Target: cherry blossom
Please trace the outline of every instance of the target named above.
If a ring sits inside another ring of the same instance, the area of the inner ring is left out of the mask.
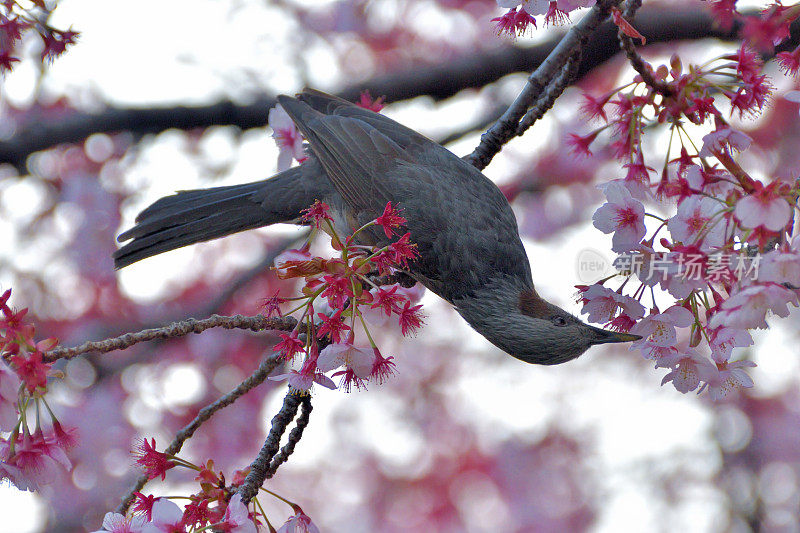
[[[289,518],[277,531],[277,533],[319,533],[319,529],[305,513],[299,507],[295,506],[296,514]]]
[[[241,500],[241,495],[237,493],[231,499],[228,503],[222,522],[229,533],[256,533],[257,529],[252,519],[250,518],[248,510]]]
[[[375,360],[375,356],[370,349],[357,347],[349,341],[347,342],[332,344],[321,350],[317,363],[317,369],[322,372],[327,372],[338,368],[342,366],[346,366],[354,371],[359,378],[365,379],[370,376]]]
[[[279,335],[283,340],[274,346],[273,350],[282,354],[285,360],[290,360],[298,353],[303,353],[305,350],[305,343],[298,338],[297,330],[289,334],[280,333]]]
[[[662,313],[655,312],[641,319],[636,325],[631,328],[630,333],[643,336],[640,340],[632,342],[631,349],[640,348],[646,343],[650,346],[665,347],[674,346],[677,340],[676,327],[685,328],[691,325],[694,320],[693,314],[686,308],[679,306],[673,306]]]
[[[604,233],[613,233],[612,242],[612,250],[618,252],[625,252],[636,248],[646,233],[644,222],[644,207],[641,202],[633,198],[628,190],[617,182],[610,182],[603,188],[608,200],[593,215],[594,226]]]
[[[729,174],[717,168],[705,168],[699,165],[692,164],[686,167],[683,174],[688,186],[695,191],[701,191],[707,194],[718,197],[725,197],[730,191],[734,190],[734,186],[731,182],[734,178]],[[688,194],[693,194],[690,190]],[[717,207],[721,207],[720,203]]]
[[[392,361],[393,357],[384,357],[381,353],[378,347],[373,347],[374,361],[371,374],[378,383],[381,384],[395,371],[395,363]]]
[[[153,479],[159,476],[164,480],[166,476],[166,471],[177,466],[173,458],[162,452],[157,451],[154,437],[148,442],[146,438],[137,447],[133,453],[136,458],[136,464],[142,468],[149,479]]]
[[[186,527],[183,523],[183,512],[177,504],[165,498],[160,498],[155,501],[152,510],[152,514],[151,521],[143,527],[142,533],[178,533],[186,531]]]
[[[108,512],[104,517],[102,524],[102,529],[92,533],[140,533],[146,521],[145,517],[140,515],[124,516],[118,513]]]
[[[724,206],[714,199],[698,195],[694,195],[687,198],[678,204],[677,214],[668,220],[667,227],[674,241],[689,244],[699,242],[702,250],[707,251],[721,247],[726,240],[725,223],[719,213],[723,211]]]
[[[749,388],[753,386],[753,381],[743,368],[750,367],[756,367],[755,363],[751,361],[737,361],[726,363],[720,363],[716,366],[707,366],[702,369],[703,378],[705,382],[698,393],[707,387],[710,398],[714,401],[723,399],[733,391],[739,388]]]
[[[305,392],[309,391],[314,383],[333,390],[337,387],[330,378],[318,372],[303,372],[292,369],[290,372],[271,376],[268,379],[275,381],[287,380],[289,387],[298,392]]]
[[[313,223],[315,227],[320,228],[322,222],[326,220],[332,223],[333,219],[330,211],[330,207],[325,203],[317,199],[311,206],[301,211],[302,213],[301,219],[304,221]]]
[[[306,157],[304,150],[302,137],[291,118],[281,105],[277,104],[274,108],[270,109],[268,116],[268,122],[273,131],[273,137],[280,151],[278,159],[277,170],[282,171],[287,169],[291,166],[293,159],[301,162],[305,161]]]
[[[745,347],[753,344],[753,338],[747,330],[727,327],[721,327],[710,331],[709,345],[711,349],[712,360],[717,363],[722,363],[728,361],[734,347]]]
[[[768,327],[765,318],[767,313],[771,312],[781,317],[785,317],[789,315],[788,304],[798,305],[797,294],[779,285],[772,283],[765,284],[753,284],[733,294],[721,304],[720,309],[711,318],[708,325],[712,328],[723,326],[744,329],[750,329],[755,328],[764,329]]]
[[[628,317],[636,321],[643,316],[645,310],[641,303],[635,299],[625,295],[620,294],[607,287],[598,284],[594,284],[583,289],[579,294],[580,300],[583,304],[582,313],[588,314],[588,318],[591,322],[604,323],[611,321],[617,313],[619,310]]]
[[[796,288],[800,288],[800,253],[798,250],[784,246],[776,250],[773,250],[761,256],[758,273],[758,281],[773,282],[781,284],[787,283]]]
[[[352,328],[345,324],[342,315],[343,310],[340,308],[335,311],[333,315],[329,316],[322,313],[318,313],[318,317],[323,321],[319,328],[317,334],[321,338],[327,335],[333,343],[339,343],[343,334]]]
[[[710,361],[693,350],[690,350],[681,355],[668,374],[666,374],[662,380],[662,386],[671,381],[673,385],[679,392],[685,393],[697,389],[701,381],[701,375],[705,376],[713,365]],[[662,358],[662,361],[666,362],[666,358]],[[665,366],[660,363],[656,366]]]
[[[650,174],[654,169],[645,165],[643,154],[639,151],[634,162],[623,165],[627,170],[625,178],[621,182],[615,179],[615,182],[620,183],[631,193],[632,197],[638,200],[643,201],[651,196],[650,189]]]
[[[61,473],[63,468],[70,468],[70,464],[62,450],[46,442],[39,430],[34,437],[24,428],[21,439],[16,440],[13,454],[11,454],[11,445],[5,440],[0,440],[0,478],[6,477],[20,490],[39,491],[45,486],[54,482]]]
[[[402,333],[404,335],[415,334],[418,329],[422,326],[424,317],[420,310],[422,305],[411,306],[411,302],[405,301],[402,308],[397,308],[396,311],[398,315]]]
[[[385,207],[383,214],[375,220],[376,224],[382,227],[387,238],[391,237],[394,233],[395,229],[399,228],[406,223],[406,219],[400,216],[400,211],[391,205],[391,202],[388,202]]]
[[[748,149],[753,139],[746,134],[737,130],[730,128],[722,128],[703,136],[703,145],[699,153],[699,157],[710,157],[717,152],[725,152],[727,146],[739,152]]]
[[[792,213],[791,207],[787,201],[778,195],[776,190],[779,185],[776,181],[765,187],[759,182],[755,182],[756,190],[751,194],[745,196],[736,203],[734,214],[744,228],[757,228],[762,226],[771,231],[778,231],[785,227],[789,221]]]

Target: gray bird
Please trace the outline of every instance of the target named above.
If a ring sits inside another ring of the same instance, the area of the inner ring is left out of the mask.
[[[279,95],[278,100],[307,140],[311,150],[307,161],[266,180],[240,185],[185,191],[160,199],[139,214],[134,227],[118,236],[120,243],[133,238],[113,255],[116,268],[180,247],[275,223],[300,223],[301,211],[319,199],[329,204],[336,220],[354,228],[381,215],[388,201],[400,208],[420,257],[409,265],[408,274],[451,304],[472,327],[499,348],[518,359],[531,363],[551,365],[573,360],[595,344],[633,341],[640,337],[593,327],[540,297],[534,288],[529,261],[521,242],[515,217],[503,193],[482,173],[440,145],[385,116],[319,91],[305,90],[295,98]],[[383,233],[372,233],[373,244],[389,244]]]

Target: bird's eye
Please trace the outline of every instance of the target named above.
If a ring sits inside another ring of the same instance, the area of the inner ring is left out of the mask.
[[[557,315],[551,316],[551,320],[555,326],[566,326],[567,322],[565,318],[561,316]]]

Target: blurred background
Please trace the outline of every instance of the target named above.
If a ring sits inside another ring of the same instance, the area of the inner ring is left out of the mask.
[[[265,120],[276,95],[310,86],[356,100],[363,89],[387,98],[384,113],[465,155],[476,146],[481,133],[517,95],[528,73],[554,45],[563,28],[545,28],[516,41],[497,36],[491,19],[504,13],[494,2],[453,0],[171,0],[62,0],[50,21],[54,27],[81,31],[78,42],[47,68],[25,57],[0,85],[0,291],[13,287],[12,306],[29,308],[41,337],[57,336],[67,346],[212,313],[255,314],[264,298],[293,288],[268,269],[275,255],[296,244],[302,232],[289,226],[258,230],[172,252],[114,272],[111,259],[116,237],[149,203],[173,191],[265,179],[274,173],[278,154]],[[413,339],[387,327],[379,342],[385,355],[394,355],[398,373],[386,383],[361,392],[314,390],[312,420],[293,457],[266,486],[300,505],[324,531],[534,532],[539,531],[800,531],[800,409],[796,313],[757,336],[755,348],[733,357],[753,359],[755,387],[717,403],[659,385],[664,372],[625,347],[595,348],[578,360],[553,368],[531,366],[506,356],[469,328],[447,304],[430,294],[423,298],[428,325]],[[0,532],[94,531],[138,475],[129,452],[136,439],[155,436],[160,449],[203,407],[247,378],[277,339],[273,335],[211,330],[198,335],[70,361],[49,395],[63,424],[77,425],[82,443],[70,454],[75,468],[37,495],[0,483]],[[506,192],[517,215],[540,295],[577,314],[574,284],[595,281],[579,268],[579,257],[611,261],[610,238],[591,227],[591,213],[604,201],[595,184],[624,175],[608,150],[599,149],[593,159],[578,159],[566,149],[566,135],[592,131],[579,112],[582,90],[599,95],[632,78],[607,27],[588,48],[578,81],[527,135],[508,144],[484,172]],[[268,422],[281,405],[285,384],[268,381],[207,422],[183,450],[187,458],[200,462],[210,458],[228,475],[250,463],[263,442]],[[635,24],[648,40],[645,55],[656,64],[679,52],[685,64],[701,62],[740,46],[712,24],[704,2],[647,2]],[[800,167],[800,121],[795,106],[777,97],[761,118],[738,125],[757,141],[741,162],[757,176],[796,176]],[[151,482],[144,492],[170,496],[194,491],[190,476],[171,470],[166,483]],[[261,497],[273,525],[292,514],[284,503]],[[767,65],[780,94],[795,83]],[[30,38],[24,53],[37,58],[42,43]]]

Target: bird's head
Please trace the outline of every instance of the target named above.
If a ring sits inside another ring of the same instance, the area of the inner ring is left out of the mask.
[[[477,298],[477,304],[470,309],[462,304],[458,310],[470,324],[491,342],[512,356],[528,363],[549,365],[558,364],[577,358],[593,345],[634,341],[642,337],[636,335],[606,330],[586,324],[573,315],[539,297],[534,289],[516,291],[516,301],[512,298]]]

